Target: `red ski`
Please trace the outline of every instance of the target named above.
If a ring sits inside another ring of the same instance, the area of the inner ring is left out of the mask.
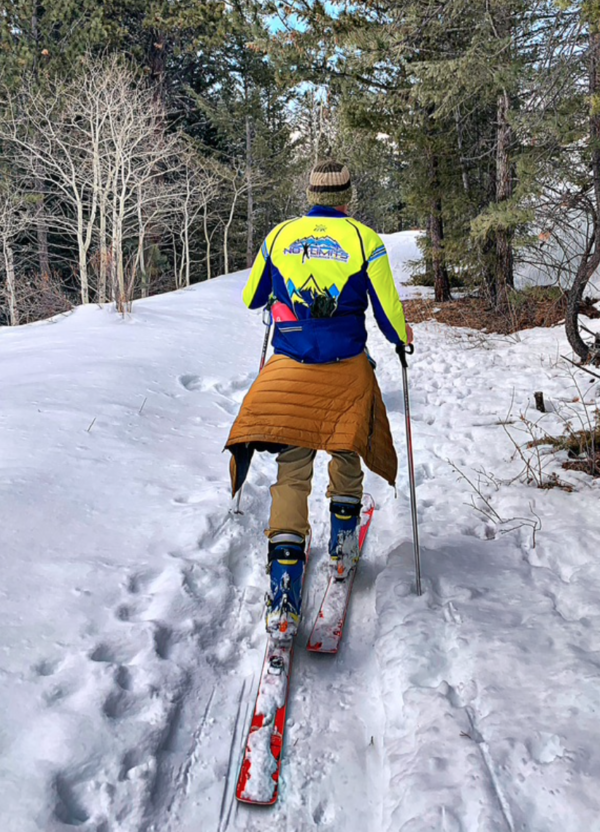
[[[259,686],[256,702],[237,785],[236,796],[239,801],[250,804],[261,805],[272,805],[277,801],[279,778],[293,650],[293,641],[279,643],[269,636]]]
[[[247,804],[267,806],[274,804],[278,798],[279,781],[294,644],[293,640],[283,641],[268,636],[267,643],[254,711],[246,743],[236,790],[236,799]],[[344,581],[339,581],[331,577],[308,646],[312,652],[335,653],[339,646],[356,571],[355,567]],[[362,550],[375,508],[374,499],[369,495],[364,495],[359,536],[359,546]]]
[[[252,720],[247,738],[235,795],[239,801],[254,805],[273,805],[277,799],[290,678],[294,645],[294,639],[274,638],[268,634],[265,653]],[[310,536],[306,544],[306,554],[307,566],[310,546]]]
[[[332,575],[329,580],[307,647],[308,651],[327,654],[336,654],[340,644],[357,567],[354,567],[344,580],[338,580]],[[363,495],[361,520],[359,532],[359,546],[361,553],[368,532],[375,508],[375,503],[371,495]]]

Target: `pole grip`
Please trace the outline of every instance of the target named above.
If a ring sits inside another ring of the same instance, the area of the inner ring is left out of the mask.
[[[399,357],[402,367],[406,369],[408,368],[406,357],[408,355],[412,355],[414,352],[414,344],[405,344],[402,342],[396,347],[396,351]]]

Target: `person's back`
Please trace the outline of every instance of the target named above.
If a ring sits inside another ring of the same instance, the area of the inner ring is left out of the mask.
[[[260,308],[274,299],[287,307],[295,319],[276,323],[273,344],[274,352],[308,363],[328,363],[354,357],[364,351],[366,344],[365,312],[370,298],[378,324],[386,337],[396,345],[407,342],[408,338],[403,311],[393,279],[386,251],[379,235],[338,208],[317,204],[306,216],[281,223],[266,238],[257,257],[244,292],[244,302],[251,308]],[[316,191],[311,198],[349,199],[349,194],[334,191],[327,193]],[[325,163],[321,167],[338,166],[336,163]]]
[[[397,347],[412,340],[381,238],[367,226],[346,215],[352,189],[347,168],[332,160],[314,166],[306,196],[313,207],[306,216],[281,223],[269,233],[256,259],[244,292],[244,301],[251,309],[271,305],[275,327],[273,342],[275,355],[264,367],[246,397],[225,446],[232,452],[232,483],[234,496],[245,478],[254,449],[277,453],[278,479],[271,489],[272,498],[268,555],[270,583],[266,615],[267,630],[274,636],[289,638],[296,633],[300,615],[306,541],[309,535],[308,500],[316,451],[325,450],[331,455],[328,492],[331,516],[329,551],[336,577],[345,581],[359,558],[358,534],[363,478],[361,460],[392,484],[396,480],[397,460],[381,395],[371,366],[365,354],[367,337],[364,315],[370,299],[380,330]]]

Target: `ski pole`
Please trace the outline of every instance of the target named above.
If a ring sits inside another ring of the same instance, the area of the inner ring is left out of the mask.
[[[410,413],[409,390],[406,355],[414,354],[414,344],[406,345],[402,343],[397,349],[402,369],[404,398],[405,422],[407,445],[407,453],[411,507],[416,579],[416,589],[418,597],[422,594],[421,581],[420,552],[418,532],[418,523],[415,480]]]
[[[259,369],[259,373],[261,372],[265,364],[272,323],[271,304],[269,303],[263,311],[263,323],[266,328],[263,344]]]
[[[259,368],[259,373],[261,372],[265,364],[272,324],[271,303],[268,303],[263,312],[263,323],[266,327]],[[234,514],[243,514],[240,507],[243,485],[238,492]]]

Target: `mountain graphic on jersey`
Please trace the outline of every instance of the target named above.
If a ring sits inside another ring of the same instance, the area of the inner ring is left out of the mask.
[[[337,308],[337,303],[340,293],[337,287],[333,285],[327,288],[321,288],[312,274],[305,283],[298,289],[290,278],[286,283],[286,287],[291,300],[295,307],[298,305],[310,309],[312,317],[330,317]]]
[[[342,248],[338,242],[328,236],[324,237],[319,237],[311,236],[306,238],[298,239],[284,250],[284,255],[301,255],[303,264],[307,259],[316,259],[331,260],[345,263],[349,261],[350,255]]]

